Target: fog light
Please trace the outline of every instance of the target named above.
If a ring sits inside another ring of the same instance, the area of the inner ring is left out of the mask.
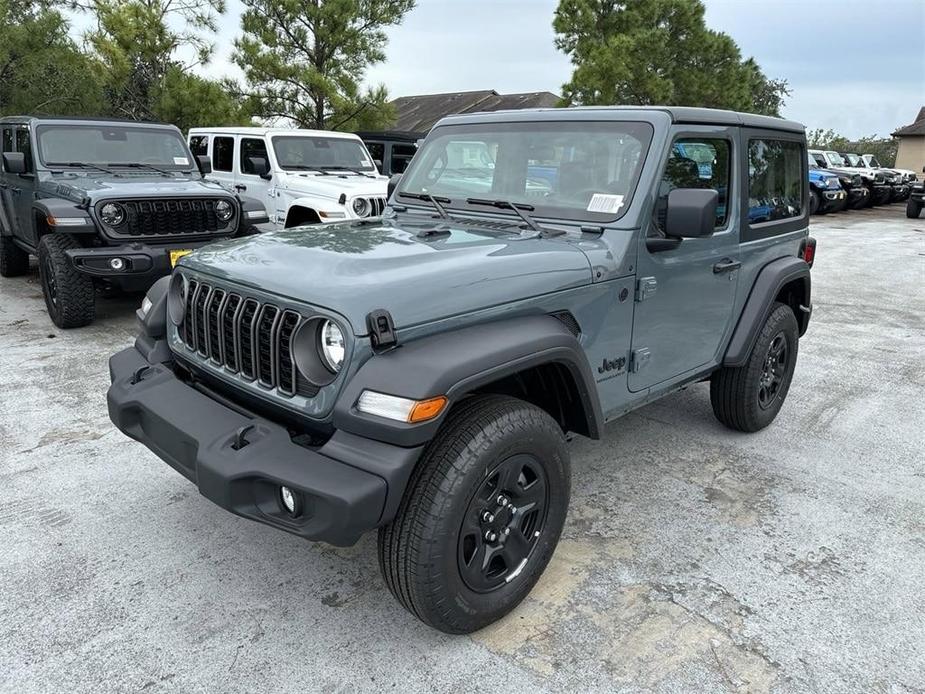
[[[284,509],[293,517],[300,515],[301,511],[301,505],[298,493],[285,486],[280,486],[280,498]]]
[[[116,271],[122,271],[125,267],[125,261],[121,258],[112,258],[109,262],[110,268]]]

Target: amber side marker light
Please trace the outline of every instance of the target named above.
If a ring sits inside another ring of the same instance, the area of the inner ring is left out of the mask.
[[[413,423],[420,423],[437,417],[446,407],[448,400],[445,396],[438,396],[422,400],[416,400],[365,390],[361,395],[357,402],[356,408],[361,412],[402,422]]]
[[[412,423],[416,423],[426,421],[439,415],[443,410],[447,403],[447,398],[443,396],[440,396],[430,399],[417,402],[411,410],[408,421]]]

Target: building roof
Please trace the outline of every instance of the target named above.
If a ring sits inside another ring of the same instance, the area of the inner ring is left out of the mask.
[[[893,137],[914,136],[925,136],[925,105],[920,110],[914,123],[900,128],[891,134]]]
[[[549,92],[536,92],[516,94],[500,94],[494,90],[473,91],[399,97],[391,102],[397,113],[396,121],[393,125],[394,130],[425,132],[429,131],[437,121],[446,116],[454,114],[517,109],[552,107],[559,103],[559,97]]]

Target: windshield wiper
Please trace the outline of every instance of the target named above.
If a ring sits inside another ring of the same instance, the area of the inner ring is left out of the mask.
[[[356,168],[341,166],[324,166],[319,168],[320,170],[327,171],[336,171],[338,170],[347,171],[366,177],[371,178],[375,178],[375,176]]]
[[[97,170],[112,175],[120,175],[110,170],[98,165],[81,162],[46,162],[46,166],[50,167],[59,166],[63,166],[81,168],[88,168]]]
[[[426,201],[431,203],[436,209],[439,215],[444,219],[449,219],[449,215],[441,203],[449,204],[452,202],[449,198],[441,197],[436,197],[430,194],[424,193],[419,193],[399,192],[398,195],[404,197]]]
[[[561,230],[541,227],[527,212],[535,210],[535,206],[524,203],[516,203],[505,200],[498,200],[475,198],[467,198],[466,203],[473,205],[481,205],[492,206],[501,209],[509,209],[513,211],[527,224],[529,228],[545,237],[556,236],[566,233]]]
[[[144,163],[111,162],[106,165],[109,166],[114,166],[132,168],[143,168],[155,171],[162,174],[173,177],[173,173],[167,170],[162,169],[152,165]]]
[[[314,171],[326,176],[332,175],[324,168],[316,166],[300,165],[282,165],[283,170],[293,170]]]

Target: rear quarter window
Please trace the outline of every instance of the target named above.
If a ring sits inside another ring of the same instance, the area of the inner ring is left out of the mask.
[[[805,169],[807,158],[804,146],[798,141],[762,138],[748,140],[748,223],[750,227],[797,219],[804,216],[804,197],[803,193],[807,175]],[[782,228],[780,234],[788,230]]]

